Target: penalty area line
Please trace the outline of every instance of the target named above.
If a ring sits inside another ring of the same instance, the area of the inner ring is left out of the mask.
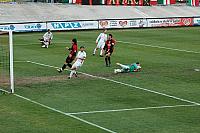
[[[160,95],[174,99],[181,101],[186,102],[191,104],[200,105],[200,103],[195,102],[181,98],[171,95],[163,93],[148,89],[136,86],[129,84],[114,80],[98,76],[93,75],[78,71],[78,73],[80,73],[87,76],[100,79],[108,81],[119,84],[133,88],[137,88],[136,89],[145,91]],[[60,68],[55,66],[54,66],[41,63],[30,61],[26,61],[29,63],[30,63],[42,66],[53,68]],[[67,69],[66,69],[66,70],[70,71]]]
[[[155,48],[164,49],[176,51],[183,52],[191,53],[200,54],[200,52],[194,51],[185,50],[181,49],[178,49],[166,47],[161,46],[151,45],[139,43],[130,42],[122,41],[116,41],[118,42],[128,44],[141,45],[139,46],[151,47]]]
[[[149,107],[133,108],[123,109],[109,110],[105,110],[93,111],[83,112],[79,112],[67,113],[70,114],[74,115],[89,114],[104,113],[117,112],[131,111],[142,110],[159,109],[174,108],[181,107],[189,107],[200,106],[195,104],[189,104],[191,105],[187,104],[189,105],[176,105],[168,106],[170,105],[166,106],[157,106]]]
[[[11,94],[17,97],[25,100],[35,104],[41,106],[45,108],[53,111],[64,115],[75,119],[87,124],[95,127],[108,132],[111,133],[118,133],[116,132],[111,130],[98,125],[88,121],[80,118],[71,114],[64,112],[54,108],[50,107],[46,105],[30,99],[15,93],[13,94]],[[2,91],[6,93],[10,94],[10,92],[3,89],[0,89]]]

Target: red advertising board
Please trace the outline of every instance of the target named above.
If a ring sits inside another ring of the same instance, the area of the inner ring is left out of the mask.
[[[193,24],[193,18],[164,18],[166,19],[162,18],[164,19],[148,19],[148,27],[166,27],[181,26],[192,26]]]

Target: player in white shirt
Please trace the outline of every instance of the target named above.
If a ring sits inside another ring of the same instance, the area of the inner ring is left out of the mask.
[[[77,78],[77,74],[76,70],[77,70],[83,65],[84,61],[86,58],[86,54],[84,46],[82,46],[81,45],[80,50],[77,55],[75,59],[75,63],[72,65],[70,74],[68,78],[71,79],[74,74]]]
[[[100,33],[96,40],[96,44],[97,44],[96,48],[94,50],[93,55],[95,55],[97,50],[100,49],[100,56],[102,57],[103,56],[103,52],[104,50],[103,49],[105,45],[105,43],[107,40],[107,33],[106,35],[107,30],[105,28],[102,33]]]
[[[44,34],[42,39],[40,39],[40,42],[44,45],[41,47],[45,48],[48,48],[49,44],[50,45],[52,38],[53,40],[53,35],[50,30],[49,28],[48,31]]]

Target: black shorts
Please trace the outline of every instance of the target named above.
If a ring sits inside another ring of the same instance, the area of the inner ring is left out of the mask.
[[[105,53],[106,56],[108,53],[110,53],[110,57],[112,55],[113,51],[113,50],[110,51]]]
[[[72,56],[70,59],[69,55],[66,59],[66,63],[72,63],[76,56]]]

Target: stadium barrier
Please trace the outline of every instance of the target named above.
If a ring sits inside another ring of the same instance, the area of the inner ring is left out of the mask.
[[[4,24],[0,24],[0,30],[4,31],[8,31],[11,30],[15,32],[25,32],[42,31],[46,31],[47,29],[51,29],[52,31],[73,30],[85,30],[102,29],[107,28],[105,29],[110,29],[137,28],[143,28],[164,27],[177,27],[196,26],[200,26],[200,17],[176,17],[174,18],[147,18],[127,19],[115,19],[95,20],[88,20],[68,21],[62,21],[42,22],[38,22],[20,23]]]

